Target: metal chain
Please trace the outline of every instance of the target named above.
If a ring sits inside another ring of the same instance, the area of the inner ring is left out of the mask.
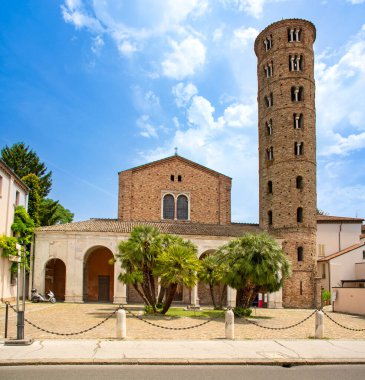
[[[322,309],[323,313],[334,323],[339,326],[345,329],[353,331],[365,331],[365,327],[364,329],[358,329],[352,328],[345,326],[340,323],[336,321],[331,317]]]
[[[211,318],[208,320],[193,326],[183,327],[172,327],[162,326],[144,319],[140,316],[127,309],[124,308],[128,313],[147,324],[163,329],[170,330],[176,330],[174,331],[183,330],[187,330],[200,327],[214,320],[221,318],[221,316],[213,318]]]
[[[79,335],[85,333],[94,329],[98,327],[104,323],[112,317],[118,310],[123,308],[124,307],[120,305],[103,320],[95,325],[91,327],[77,332],[67,333],[61,333],[52,331],[42,328],[26,318],[23,319],[28,323],[28,324],[41,331],[51,334],[61,336],[68,336]],[[14,312],[17,312],[13,305],[9,304],[11,303],[6,302]]]
[[[316,312],[318,310],[314,310],[311,314],[301,321],[292,325],[284,327],[270,327],[261,325],[254,321],[250,320],[245,317],[244,318],[247,322],[261,328],[272,330],[283,330],[293,328],[303,323],[313,316]]]

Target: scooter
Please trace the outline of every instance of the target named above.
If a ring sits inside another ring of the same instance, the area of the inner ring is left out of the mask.
[[[31,292],[32,293],[31,297],[31,301],[35,303],[42,302],[51,302],[52,304],[56,303],[56,299],[53,292],[50,289],[46,296],[44,296],[42,295],[37,292],[37,289],[32,289]]]

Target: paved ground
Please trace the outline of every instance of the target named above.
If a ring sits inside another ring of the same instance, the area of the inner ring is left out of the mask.
[[[38,304],[26,303],[26,318],[43,328],[52,331],[63,333],[75,332],[89,328],[102,321],[115,310],[116,306],[109,304],[74,304],[70,303],[44,304]],[[168,330],[152,326],[132,316],[127,317],[127,340],[204,340],[225,339],[224,319],[214,320],[200,327],[186,330]],[[239,319],[235,321],[235,340],[254,339],[305,339],[314,336],[315,319],[313,315],[305,322],[293,328],[282,330],[273,330],[257,327]],[[308,310],[280,309],[258,309],[253,312],[253,320],[261,325],[268,327],[286,327],[301,321],[314,311]],[[116,323],[115,315],[106,322],[95,329],[79,335],[67,336],[60,336],[47,333],[39,330],[26,323],[25,328],[25,337],[39,340],[48,339],[112,339],[116,338],[115,327]],[[325,337],[331,339],[365,339],[365,331],[359,332],[348,330],[340,327],[325,317]],[[191,318],[148,317],[146,320],[159,325],[172,328],[177,328],[193,326],[206,321],[206,319],[194,317],[194,311]],[[348,327],[358,329],[365,329],[365,317],[330,312],[327,306],[327,313],[336,321]],[[16,314],[9,309],[9,323],[8,338],[16,338]],[[4,328],[5,306],[0,305],[0,339],[4,338]],[[133,308],[135,313],[138,308]]]

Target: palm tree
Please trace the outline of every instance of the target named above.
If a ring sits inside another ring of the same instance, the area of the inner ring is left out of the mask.
[[[214,287],[223,283],[225,275],[228,269],[225,261],[221,260],[220,256],[215,253],[208,255],[201,260],[201,270],[199,273],[199,280],[203,282],[209,286],[212,302],[215,309],[222,309],[223,305],[223,299],[226,292],[227,286],[228,285],[224,284],[220,294],[219,305],[217,305],[216,299],[214,291]]]
[[[198,279],[197,274],[200,266],[200,262],[196,255],[196,247],[190,242],[186,242],[183,244],[174,244],[170,246],[160,254],[156,262],[156,267],[154,273],[155,275],[160,277],[161,285],[167,289],[165,302],[161,313],[165,314],[168,310],[172,302],[177,289],[178,285],[183,285],[190,289],[191,288],[196,285]]]
[[[222,258],[227,264],[228,270],[225,276],[225,280],[228,285],[237,290],[236,303],[236,307],[249,308],[256,295],[260,292],[273,292],[278,290],[282,287],[284,279],[290,275],[290,264],[282,250],[273,238],[266,233],[254,234],[249,233],[240,238],[233,240],[220,248],[219,253]]]

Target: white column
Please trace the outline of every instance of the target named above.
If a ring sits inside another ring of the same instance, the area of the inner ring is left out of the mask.
[[[191,306],[195,307],[199,307],[200,305],[199,306],[198,289],[198,284],[191,289]]]
[[[299,35],[300,29],[296,29],[295,32],[296,37],[296,41],[299,41]]]
[[[127,302],[127,288],[126,284],[122,282],[118,279],[119,275],[122,271],[119,260],[114,263],[114,290],[113,303],[116,304],[126,304]]]
[[[294,31],[292,28],[290,31],[290,41],[291,43],[294,39]]]

